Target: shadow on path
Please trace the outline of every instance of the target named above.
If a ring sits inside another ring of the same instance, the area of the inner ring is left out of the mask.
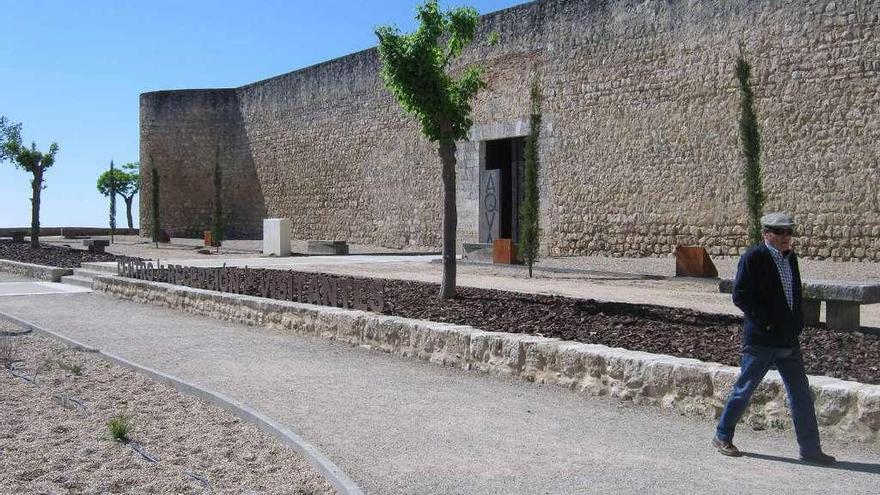
[[[868,463],[841,461],[839,459],[836,464],[829,466],[824,466],[803,461],[797,458],[791,458],[757,453],[743,452],[743,456],[752,458],[787,463],[792,464],[813,466],[819,468],[853,471],[854,472],[861,472],[880,475],[880,463]]]

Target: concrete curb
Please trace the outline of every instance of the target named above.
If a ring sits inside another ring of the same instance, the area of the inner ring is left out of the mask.
[[[676,410],[684,414],[715,419],[720,415],[729,391],[739,372],[738,368],[695,360],[521,334],[482,331],[471,327],[394,317],[365,312],[217,292],[133,279],[101,277],[95,279],[94,290],[137,302],[159,305],[203,316],[307,334],[468,370],[472,369],[495,375],[509,376],[532,382],[562,386],[589,395],[615,397],[641,404]],[[810,380],[815,399],[818,420],[823,434],[841,439],[880,444],[880,385],[870,385],[813,375]],[[757,427],[791,428],[785,389],[778,372],[771,371],[756,393],[743,419],[745,423]]]
[[[152,379],[172,387],[182,393],[205,400],[226,410],[245,421],[255,424],[263,431],[299,453],[343,495],[363,495],[362,490],[337,466],[314,446],[293,431],[259,412],[224,395],[199,386],[89,346],[11,315],[0,312],[0,318],[21,326],[28,330],[63,342],[77,350],[95,353],[104,359],[147,376]]]
[[[7,272],[46,281],[56,282],[60,282],[62,276],[73,274],[73,269],[48,266],[25,263],[8,260],[0,259],[0,271]]]

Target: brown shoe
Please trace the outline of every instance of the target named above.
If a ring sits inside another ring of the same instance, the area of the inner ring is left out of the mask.
[[[732,444],[732,442],[719,439],[720,438],[715,437],[712,441],[712,445],[722,454],[726,456],[734,457],[738,457],[742,456],[742,454],[737,447]]]

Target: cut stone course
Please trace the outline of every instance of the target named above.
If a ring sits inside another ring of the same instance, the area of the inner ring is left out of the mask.
[[[59,282],[63,276],[69,275],[73,274],[73,269],[48,266],[26,263],[0,259],[0,271],[37,279],[54,282]]]
[[[613,397],[641,404],[675,410],[684,414],[714,419],[720,415],[728,392],[738,373],[737,368],[694,360],[527,335],[484,331],[465,326],[408,319],[358,311],[214,292],[153,282],[113,277],[95,278],[94,290],[133,301],[167,307],[199,315],[316,336],[466,370],[473,370],[545,384],[562,386],[588,395]],[[823,435],[880,445],[880,387],[826,377],[810,377]],[[772,370],[759,387],[743,419],[745,423],[756,427],[791,428],[785,390],[778,372]]]

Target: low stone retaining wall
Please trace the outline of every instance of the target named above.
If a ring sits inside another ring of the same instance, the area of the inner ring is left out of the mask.
[[[332,339],[467,370],[473,369],[492,374],[515,377],[532,382],[557,385],[594,396],[608,396],[675,410],[685,414],[713,418],[719,417],[727,395],[738,373],[737,368],[694,360],[520,334],[481,331],[471,327],[386,316],[378,314],[194,289],[162,283],[112,277],[96,277],[93,289],[125,299],[168,307],[199,315],[253,325],[261,325]],[[880,445],[880,387],[824,377],[810,377],[820,425],[823,435]],[[777,372],[771,371],[755,395],[744,420],[748,425],[791,429],[784,386]]]
[[[0,259],[0,271],[6,272],[52,282],[59,282],[62,276],[73,274],[73,270],[68,268],[62,268],[32,264]]]

